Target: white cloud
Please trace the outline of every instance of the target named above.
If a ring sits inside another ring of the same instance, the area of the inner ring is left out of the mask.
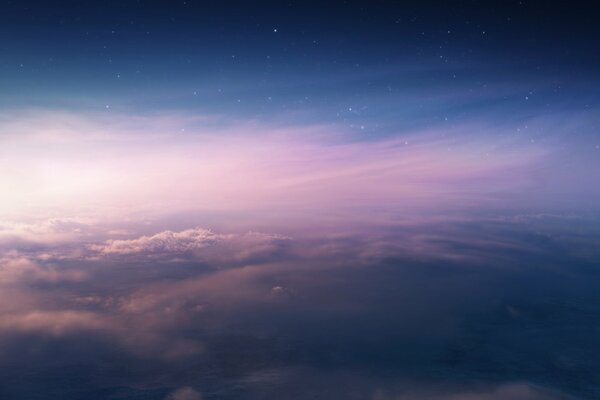
[[[179,256],[187,255],[217,261],[235,261],[270,253],[276,250],[279,244],[289,238],[278,235],[250,232],[243,234],[230,234],[216,233],[210,230],[202,228],[194,228],[176,232],[168,230],[151,235],[130,239],[111,239],[99,244],[93,244],[88,247],[95,255],[106,256],[159,257],[175,259]]]
[[[91,245],[90,248],[105,255],[114,255],[145,254],[182,253],[197,250],[211,245],[226,238],[226,235],[218,235],[209,230],[200,228],[196,228],[178,232],[174,232],[169,230],[157,233],[151,236],[144,236],[134,239],[109,240],[102,244],[96,245]]]

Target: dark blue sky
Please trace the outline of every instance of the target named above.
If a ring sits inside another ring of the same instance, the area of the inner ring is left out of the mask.
[[[94,99],[118,97],[139,101],[147,97],[166,96],[168,105],[185,106],[193,105],[194,98],[179,98],[195,91],[203,100],[220,109],[235,106],[214,99],[220,88],[225,99],[240,97],[257,102],[271,96],[276,105],[294,108],[306,96],[324,101],[332,97],[360,92],[383,93],[387,89],[410,89],[411,83],[418,86],[445,85],[447,91],[474,85],[544,80],[566,89],[597,80],[599,57],[597,49],[598,31],[595,25],[599,13],[589,4],[514,1],[497,3],[465,2],[321,2],[220,2],[213,4],[192,1],[164,2],[157,1],[73,2],[4,2],[0,23],[1,42],[2,102],[10,106],[10,100],[48,105],[55,101],[94,103]],[[591,93],[577,91],[564,96],[579,96]]]

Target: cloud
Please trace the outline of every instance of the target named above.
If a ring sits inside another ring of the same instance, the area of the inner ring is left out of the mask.
[[[106,296],[93,298],[70,298],[63,293],[49,297],[39,293],[31,294],[21,290],[11,293],[14,298],[8,298],[3,302],[0,317],[0,340],[8,335],[17,333],[21,337],[26,334],[45,336],[49,338],[68,338],[84,333],[90,338],[107,340],[130,354],[147,359],[159,359],[170,361],[196,357],[202,353],[204,348],[200,340],[187,338],[176,331],[179,324],[183,329],[190,322],[185,323],[185,316],[181,311],[173,312],[156,308],[144,313],[131,312],[127,313],[120,312],[117,303],[120,299],[112,299]],[[16,304],[9,304],[10,300]]]
[[[167,396],[164,400],[201,400],[202,398],[199,392],[194,389],[190,387],[184,387],[179,389],[178,389]]]
[[[525,383],[509,383],[485,390],[477,390],[446,394],[438,394],[422,392],[418,393],[395,395],[387,395],[382,392],[376,393],[371,400],[420,400],[424,399],[431,400],[569,400],[568,396],[542,388],[533,386]]]
[[[67,310],[61,311],[33,311],[22,314],[16,314],[2,315],[0,318],[0,330],[27,333],[43,333],[55,336],[61,336],[72,333],[84,331],[104,331],[111,328],[110,324],[105,320],[94,313],[88,312]]]
[[[13,241],[26,241],[38,243],[56,243],[72,241],[88,232],[92,227],[92,221],[79,218],[68,218],[55,218],[41,219],[36,221],[10,220],[0,220],[0,244]]]
[[[52,253],[70,252],[73,247],[85,247],[82,258],[41,261],[40,256],[49,252],[47,248],[22,249],[3,254],[3,263],[19,273],[0,272],[3,285],[0,295],[0,341],[6,341],[5,350],[18,341],[38,340],[48,346],[58,343],[98,342],[119,353],[117,363],[132,359],[177,374],[191,370],[204,372],[208,368],[232,369],[241,378],[263,368],[276,368],[280,362],[324,366],[353,365],[386,368],[391,364],[423,374],[423,364],[438,368],[452,380],[452,371],[467,375],[480,368],[479,360],[498,356],[486,343],[497,340],[485,327],[491,317],[492,331],[502,335],[515,318],[506,319],[506,305],[527,311],[527,303],[505,277],[521,278],[529,263],[536,265],[539,258],[508,258],[506,262],[497,262],[498,257],[512,255],[528,247],[539,250],[545,243],[522,227],[515,229],[513,221],[432,220],[382,230],[326,234],[319,231],[310,236],[290,238],[262,233],[226,233],[200,228],[169,230],[145,235],[126,232],[114,238],[94,242],[83,241],[51,247]],[[529,385],[517,385],[449,394],[385,392],[379,398],[387,400],[498,400],[554,400],[554,396]],[[539,381],[537,374],[528,371],[530,363],[521,348],[511,347],[504,352],[523,367],[523,379]],[[66,267],[88,273],[87,279],[76,282],[41,274],[49,270],[67,271]],[[555,362],[561,354],[551,343],[541,344],[540,356],[530,362]],[[196,384],[202,381],[190,379],[169,381],[168,388]],[[539,313],[523,311],[520,320],[534,324]],[[457,365],[449,366],[443,360],[458,347]],[[505,373],[501,366],[488,366],[493,371],[482,377]],[[186,258],[194,262],[166,265],[162,262]],[[523,330],[522,344],[538,333]],[[473,318],[482,330],[470,331],[469,324]],[[461,352],[461,339],[469,344],[467,353]],[[506,335],[507,346],[515,345],[511,335]],[[143,260],[138,266],[128,264],[128,260]],[[364,390],[368,399],[375,384]],[[336,342],[329,353],[321,351]],[[545,261],[556,253],[544,253]],[[468,268],[467,260],[479,268]]]
[[[92,254],[107,257],[147,257],[172,259],[176,260],[180,257],[185,257],[216,261],[237,261],[274,253],[288,238],[280,235],[251,232],[243,234],[231,234],[215,233],[210,230],[202,228],[194,228],[181,231],[163,231],[152,235],[129,239],[110,239],[102,243],[89,245]]]
[[[200,249],[214,244],[228,238],[224,235],[218,235],[209,230],[200,228],[196,228],[179,232],[163,231],[151,236],[143,236],[135,239],[125,240],[109,240],[103,244],[90,246],[91,249],[105,255],[118,255],[145,254],[149,255],[171,253],[183,253]]]
[[[8,284],[20,282],[25,283],[48,282],[54,283],[63,282],[79,282],[85,279],[89,276],[86,271],[79,269],[69,269],[49,264],[40,265],[39,261],[20,254],[16,251],[12,250],[4,253],[0,258],[0,284]],[[46,253],[40,253],[35,256],[39,259],[45,258]]]

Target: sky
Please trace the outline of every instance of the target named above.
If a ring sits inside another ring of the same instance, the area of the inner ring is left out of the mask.
[[[598,10],[589,2],[488,1],[329,1],[102,1],[0,1],[0,399],[204,400],[209,399],[525,400],[594,399],[600,397],[600,296],[597,292],[600,262],[600,68]]]

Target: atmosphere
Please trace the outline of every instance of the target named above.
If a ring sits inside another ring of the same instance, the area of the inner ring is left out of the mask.
[[[215,399],[518,400],[588,400],[600,398],[600,56],[600,14],[591,2],[478,1],[109,1],[0,1],[0,400],[204,400]]]

